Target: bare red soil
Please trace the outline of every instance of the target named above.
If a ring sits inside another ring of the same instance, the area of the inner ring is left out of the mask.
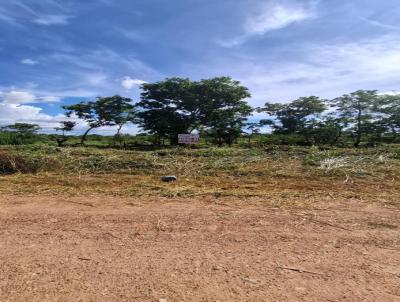
[[[313,208],[283,209],[269,207],[261,200],[210,199],[206,200],[172,199],[121,199],[106,197],[71,198],[53,197],[26,197],[2,196],[0,202],[0,301],[222,301],[400,301],[400,210],[396,207],[350,201],[338,201],[316,204]]]

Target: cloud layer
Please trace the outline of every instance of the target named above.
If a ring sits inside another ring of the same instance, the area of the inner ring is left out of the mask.
[[[261,10],[261,12],[254,16],[248,17],[248,20],[246,21],[245,28],[246,34],[252,35],[253,34],[264,34],[270,31],[281,29],[291,25],[314,17],[315,15],[311,9],[301,5],[297,5],[289,6],[283,4],[277,3],[266,5]]]
[[[22,121],[39,123],[49,129],[56,126],[63,117],[62,105],[91,99],[100,96],[119,94],[139,100],[141,84],[173,76],[190,77],[195,79],[227,75],[242,81],[253,93],[249,103],[257,107],[267,101],[287,101],[301,96],[314,95],[330,98],[359,89],[378,89],[384,92],[399,90],[400,54],[400,3],[396,0],[385,0],[377,2],[372,0],[332,1],[304,0],[235,0],[171,1],[168,6],[159,6],[157,1],[119,1],[1,0],[0,8],[0,124]]]

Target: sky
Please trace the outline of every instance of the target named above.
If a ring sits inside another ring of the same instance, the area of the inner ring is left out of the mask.
[[[47,132],[56,127],[58,122],[65,119],[61,106],[104,96],[119,94],[138,101],[141,83],[158,81],[173,76],[188,77],[194,80],[219,76],[230,76],[249,88],[252,96],[248,101],[252,106],[260,106],[267,102],[287,102],[303,96],[316,95],[327,99],[361,89],[375,89],[385,92],[400,90],[400,0],[171,0],[0,0],[0,125],[21,122],[37,123]],[[77,131],[83,130],[86,125],[79,123]],[[136,132],[136,128],[128,127],[125,131]]]

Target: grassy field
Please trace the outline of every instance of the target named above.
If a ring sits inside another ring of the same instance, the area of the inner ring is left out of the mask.
[[[144,150],[130,150],[72,147],[63,148],[40,146],[22,146],[18,147],[1,147],[0,152],[0,192],[4,194],[40,194],[50,195],[57,194],[74,195],[101,194],[117,196],[146,196],[179,197],[209,196],[218,197],[228,196],[245,197],[268,197],[269,201],[279,203],[304,203],[323,198],[342,197],[396,203],[400,194],[400,149],[396,146],[366,149],[327,149],[271,146],[262,148],[245,148],[241,147],[223,148],[179,148]],[[162,183],[160,176],[172,174],[178,176],[178,181],[173,183]]]

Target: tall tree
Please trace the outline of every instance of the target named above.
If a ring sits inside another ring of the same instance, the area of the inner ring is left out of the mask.
[[[41,129],[37,124],[23,123],[16,123],[14,124],[3,127],[2,126],[2,130],[7,131],[15,132],[20,135],[25,137],[26,136],[30,136],[36,133]]]
[[[393,140],[399,139],[400,131],[400,94],[395,95],[385,95],[381,96],[379,103],[375,107],[375,111],[379,113],[381,118],[379,122],[380,125],[385,127],[387,132],[388,132],[393,136]]]
[[[125,98],[117,95],[110,97],[98,97],[95,101],[87,102],[83,102],[73,105],[63,107],[66,111],[66,116],[69,117],[74,114],[79,118],[84,120],[89,126],[81,138],[81,143],[83,145],[89,132],[93,129],[105,126],[118,126],[118,135],[123,125],[129,121],[133,117],[131,113],[134,107],[130,98]]]
[[[308,121],[314,118],[326,110],[326,106],[323,100],[315,96],[308,97],[302,97],[286,104],[278,103],[266,103],[264,107],[257,110],[260,112],[266,112],[271,118],[260,121],[264,125],[268,125],[273,128],[275,133],[284,134],[295,134],[300,132],[305,128]]]
[[[33,143],[35,140],[35,134],[41,129],[37,124],[23,123],[17,123],[10,125],[2,127],[1,127],[0,131],[11,132],[15,134],[10,136],[15,137],[16,141],[13,142],[13,144],[29,143]]]
[[[334,145],[338,144],[341,137],[347,121],[338,118],[332,114],[328,114],[319,119],[312,119],[306,123],[304,128],[300,133],[305,137],[307,144],[318,145],[324,145],[328,144],[330,145]]]
[[[232,125],[237,125],[241,123],[243,118],[251,113],[251,109],[244,100],[246,98],[250,96],[249,91],[238,82],[228,77],[222,77],[197,81],[192,81],[188,79],[176,78],[171,78],[160,82],[149,84],[143,84],[142,88],[143,90],[141,100],[138,104],[140,109],[138,115],[140,119],[140,124],[143,129],[155,135],[160,139],[165,138],[169,138],[172,144],[177,144],[178,133],[189,133],[194,130],[202,128],[212,129],[220,129],[216,133],[223,133],[222,129],[228,130],[232,129]]]
[[[219,144],[224,143],[231,145],[237,137],[241,134],[247,118],[253,110],[245,100],[251,96],[247,87],[242,86],[239,81],[235,81],[229,77],[219,77],[210,79],[204,79],[196,83],[196,93],[198,101],[196,116],[198,122],[209,130],[213,137],[217,140]]]
[[[110,97],[106,97],[98,99],[98,103],[99,111],[104,116],[113,124],[117,125],[117,129],[116,136],[118,137],[123,126],[129,122],[134,122],[136,118],[136,114],[135,107],[133,103],[132,99],[124,97],[117,95]]]
[[[259,134],[260,132],[260,123],[250,122],[248,123],[246,123],[246,129],[249,131],[248,136],[248,140],[249,144],[251,141],[251,139],[255,134]]]
[[[62,135],[61,137],[57,137],[56,140],[59,147],[62,147],[64,144],[68,139],[68,137],[64,134],[67,132],[71,132],[76,125],[76,122],[70,121],[61,121],[60,123],[60,127],[56,127],[55,130],[58,131],[62,131]]]
[[[194,102],[191,95],[193,82],[188,79],[182,78],[168,78],[166,80],[154,83],[146,83],[142,85],[141,101],[137,104],[140,109],[138,113],[139,123],[142,129],[150,133],[155,135],[158,144],[165,138],[169,138],[173,143],[177,143],[177,137],[179,133],[183,133],[190,132],[192,124],[190,116],[186,111],[185,104]]]
[[[381,97],[376,90],[361,90],[341,96],[330,101],[332,105],[336,109],[339,118],[346,120],[350,127],[348,129],[351,133],[354,139],[354,146],[359,147],[364,136],[370,128],[371,124],[376,113],[376,106],[380,103]]]

